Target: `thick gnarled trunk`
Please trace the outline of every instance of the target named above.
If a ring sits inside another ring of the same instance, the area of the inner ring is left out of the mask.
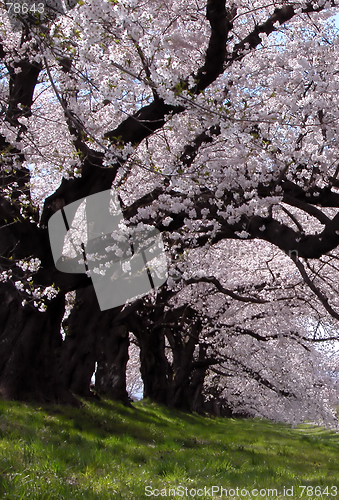
[[[82,397],[89,397],[94,395],[90,389],[91,379],[95,369],[95,365],[97,357],[97,322],[100,311],[95,306],[96,297],[91,286],[87,288],[78,290],[76,294],[76,300],[69,317],[63,322],[63,326],[65,333],[65,339],[60,350],[59,367],[61,376],[67,388],[74,393]],[[94,301],[93,307],[89,307],[90,301]]]
[[[17,291],[10,282],[1,284],[0,294],[2,306],[0,310],[0,396],[5,399],[30,400],[42,402],[79,404],[76,398],[68,391],[59,375],[56,356],[56,349],[60,347],[62,340],[60,333],[60,325],[64,310],[64,297],[60,294],[50,304],[46,312],[39,312],[36,308],[29,306],[21,307],[21,299]]]
[[[165,340],[162,332],[156,331],[150,331],[144,330],[137,332],[133,330],[138,340],[140,349],[140,371],[144,386],[143,396],[161,404],[167,404],[170,384],[171,372],[171,368],[165,354]]]
[[[115,326],[108,332],[102,331],[100,337],[100,350],[98,358],[95,384],[95,388],[99,394],[103,395],[111,399],[121,401],[125,404],[129,403],[128,394],[126,388],[126,368],[128,360],[129,337],[127,326],[123,324]]]
[[[128,404],[128,396],[126,388],[126,367],[128,359],[128,349],[129,343],[128,330],[125,324],[119,321],[118,317],[121,307],[105,311],[100,311],[93,285],[77,290],[75,303],[70,315],[64,323],[66,335],[60,355],[60,370],[64,383],[71,391],[80,396],[87,397],[92,397],[95,393]],[[91,380],[96,368],[94,393],[91,386]]]

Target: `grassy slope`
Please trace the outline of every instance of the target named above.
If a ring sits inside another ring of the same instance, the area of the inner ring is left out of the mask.
[[[301,492],[300,485],[321,485],[322,492],[326,486],[339,486],[339,435],[305,425],[296,429],[259,420],[214,419],[184,414],[148,403],[137,402],[132,409],[110,402],[86,403],[81,410],[67,407],[39,406],[0,402],[0,500],[95,499],[99,500],[158,498],[145,495],[145,485],[160,489],[180,486],[194,488],[217,485],[227,488],[276,488],[283,493],[283,487],[294,487],[293,498],[298,498]],[[334,489],[322,498],[339,498]],[[255,498],[292,498],[285,496],[259,496]],[[170,495],[166,498],[194,498],[189,496]],[[206,495],[195,496],[195,498],[213,498],[208,491]],[[225,493],[214,498],[233,498]],[[308,495],[302,498],[321,498],[317,495]],[[235,498],[250,498],[239,493]]]

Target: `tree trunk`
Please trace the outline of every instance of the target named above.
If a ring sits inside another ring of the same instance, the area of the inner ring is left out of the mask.
[[[93,286],[89,286],[85,288],[77,290],[76,301],[69,317],[64,323],[66,337],[62,347],[60,358],[60,371],[67,387],[73,392],[84,397],[90,397],[95,394],[91,390],[91,380],[97,362],[97,368],[95,376],[95,390],[98,394],[127,404],[129,400],[126,388],[126,367],[128,359],[128,349],[129,345],[128,330],[124,323],[120,323],[117,317],[123,307],[104,311],[100,310]]]
[[[59,362],[59,367],[62,378],[69,390],[82,397],[90,397],[94,395],[90,388],[92,376],[95,370],[95,365],[97,357],[98,344],[97,327],[100,311],[97,305],[93,287],[89,287],[76,291],[76,300],[70,315],[63,323],[66,336],[61,348]]]
[[[208,365],[205,363],[206,357],[207,346],[201,342],[199,345],[199,350],[198,361],[193,363],[194,367],[189,386],[188,391],[188,399],[190,402],[190,410],[199,413],[203,412],[204,399],[203,394],[203,390],[204,382]]]
[[[98,393],[115,400],[121,401],[125,404],[129,404],[129,399],[126,387],[126,368],[129,357],[128,355],[129,341],[128,329],[125,324],[115,326],[108,331],[102,331],[100,337],[100,352],[98,357],[97,366],[95,387]]]
[[[166,290],[157,298],[161,302],[153,307],[145,305],[141,306],[138,311],[129,318],[129,325],[138,340],[140,351],[140,369],[144,387],[144,397],[149,398],[155,402],[186,411],[201,411],[203,385],[206,369],[201,363],[196,364],[194,359],[196,346],[199,342],[199,335],[201,328],[200,321],[196,319],[196,312],[186,305],[175,309],[165,311],[166,300]],[[165,338],[169,340],[169,347],[172,352],[172,361],[167,360]],[[199,347],[199,361],[203,354],[203,348]]]
[[[163,316],[163,307],[155,312],[153,310],[149,313],[154,317],[151,318],[145,311],[144,305],[142,303],[136,314],[131,315],[128,319],[129,328],[134,334],[137,339],[140,350],[140,371],[144,386],[143,397],[148,398],[160,404],[167,404],[167,399],[169,387],[169,380],[172,376],[171,368],[165,354],[165,337],[162,328],[153,328],[155,322],[160,321]]]
[[[75,397],[68,391],[59,375],[55,351],[61,344],[60,326],[64,310],[64,297],[61,293],[51,302],[46,312],[42,313],[32,306],[21,307],[21,298],[11,282],[1,283],[0,296],[2,306],[0,310],[0,396],[5,399],[14,399],[28,401],[32,400],[41,402],[79,404]]]
[[[145,329],[146,330],[133,331],[138,340],[140,349],[140,371],[144,386],[143,397],[151,399],[160,404],[167,404],[167,399],[169,387],[169,364],[165,354],[165,342],[163,333],[158,330],[154,331]]]
[[[199,390],[202,386],[204,377],[204,372],[200,370],[195,370],[194,355],[195,347],[199,342],[200,322],[190,324],[188,332],[188,338],[185,342],[181,331],[168,331],[167,334],[173,353],[173,367],[174,375],[168,396],[168,406],[187,411],[198,411]],[[199,347],[199,353],[202,351]]]

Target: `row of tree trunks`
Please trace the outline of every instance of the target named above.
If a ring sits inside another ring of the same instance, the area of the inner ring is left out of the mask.
[[[186,307],[165,311],[165,306],[170,295],[165,288],[160,292],[155,306],[146,305],[143,300],[136,301],[134,305],[121,312],[122,307],[101,312],[92,285],[77,289],[75,304],[69,317],[63,323],[66,334],[64,342],[61,335],[61,325],[65,309],[63,289],[49,304],[46,312],[40,312],[31,305],[21,306],[23,297],[13,284],[14,280],[1,284],[0,333],[0,394],[3,398],[36,400],[77,404],[73,394],[83,397],[92,397],[91,379],[96,369],[95,393],[127,403],[129,399],[126,388],[126,367],[128,359],[129,331],[133,332],[139,341],[141,374],[144,384],[144,396],[157,402],[185,410],[199,411],[202,400],[201,394],[204,371],[201,367],[197,370],[194,360],[196,346],[199,342],[200,325],[194,318],[195,312]],[[5,237],[0,244],[4,264],[21,258],[22,244],[10,240],[10,231],[2,232]],[[49,267],[42,266],[38,274],[43,284],[44,274],[49,273]],[[166,349],[171,351],[173,361],[169,361],[166,355]],[[20,230],[26,223],[16,222]],[[167,327],[170,322],[176,327]]]
[[[97,363],[96,380],[94,389],[96,393],[127,404],[129,400],[126,388],[126,367],[128,359],[129,336],[127,325],[114,321],[121,308],[100,312],[92,286],[87,287],[78,291],[75,305],[69,317],[64,323],[66,334],[64,342],[61,333],[61,325],[65,310],[64,295],[60,293],[49,305],[45,312],[40,312],[31,305],[21,306],[22,297],[11,281],[0,285],[0,298],[2,307],[0,309],[0,398],[7,399],[70,404],[80,405],[78,400],[74,395],[90,398],[94,394],[91,390],[91,379]]]
[[[65,309],[65,301],[62,293],[52,300],[45,312],[40,312],[31,305],[21,306],[22,297],[11,281],[1,284],[0,293],[1,304],[0,313],[0,394],[1,398],[79,404],[75,396],[91,397],[95,394],[128,403],[129,399],[126,387],[126,369],[129,345],[129,331],[133,332],[138,340],[140,351],[140,370],[144,385],[144,396],[156,402],[187,411],[200,411],[203,404],[202,391],[206,368],[203,362],[203,345],[198,345],[201,325],[194,317],[194,311],[187,312],[187,307],[164,312],[164,303],[153,308],[145,308],[141,300],[131,312],[121,312],[122,307],[101,312],[92,286],[78,289],[74,306],[68,318],[62,322]],[[96,371],[94,388],[90,380]],[[65,340],[61,334],[61,324],[64,328]],[[171,323],[177,327],[165,326]],[[165,354],[171,351],[171,357]]]
[[[61,403],[80,404],[75,396],[89,398],[96,394],[129,404],[129,399],[126,387],[126,372],[129,344],[129,331],[133,331],[138,341],[140,349],[140,370],[144,385],[144,396],[156,402],[187,411],[202,411],[204,404],[202,393],[207,366],[204,362],[206,350],[203,344],[199,344],[200,323],[187,315],[183,308],[164,313],[163,307],[156,307],[143,316],[142,306],[128,314],[121,314],[122,307],[101,312],[92,286],[77,290],[74,306],[68,318],[62,322],[65,308],[64,295],[60,294],[50,302],[46,312],[39,312],[36,308],[29,306],[22,307],[20,294],[11,282],[1,283],[0,296],[2,306],[0,310],[0,396],[7,399],[30,400]],[[184,316],[186,320],[184,338],[180,321]],[[63,341],[60,331],[62,323],[66,335]],[[90,380],[96,371],[94,388]],[[166,326],[171,321],[177,328]],[[166,355],[170,350],[171,356]]]
[[[159,296],[159,300],[154,307],[140,309],[128,318],[129,327],[137,339],[140,350],[140,369],[144,387],[144,397],[168,406],[186,411],[202,411],[203,403],[203,385],[207,367],[204,362],[206,350],[203,344],[199,345],[199,335],[201,331],[201,325],[194,310],[186,306],[165,311],[166,289]]]

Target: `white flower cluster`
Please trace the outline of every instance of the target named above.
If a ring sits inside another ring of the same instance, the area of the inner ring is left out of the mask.
[[[21,260],[15,264],[19,267],[24,271],[36,272],[39,270],[41,263],[40,259],[36,258],[31,258],[29,261]]]
[[[21,291],[22,292],[26,291],[25,290],[24,285],[21,281],[16,281],[14,284],[17,290]]]
[[[32,305],[36,308],[41,312],[45,312],[47,309],[47,305],[45,301],[50,301],[54,299],[58,294],[59,290],[52,285],[44,288],[39,286],[35,287],[30,277],[25,281],[16,280],[14,283],[15,288],[21,293],[26,295],[26,298],[22,300],[21,304],[23,307],[27,305]],[[23,266],[25,270],[29,267]],[[28,264],[26,262],[22,264]]]
[[[235,234],[241,238],[245,239],[249,237],[250,235],[249,233],[244,230],[240,232],[237,232],[236,230]]]
[[[0,273],[0,282],[4,282],[3,283],[11,279],[12,275],[12,271],[10,270],[6,271],[4,271]]]
[[[39,287],[39,288],[34,289],[31,293],[33,298],[37,299],[41,299],[45,297],[47,300],[51,300],[56,297],[57,293],[58,295],[58,290],[52,286],[49,286],[44,289]]]

